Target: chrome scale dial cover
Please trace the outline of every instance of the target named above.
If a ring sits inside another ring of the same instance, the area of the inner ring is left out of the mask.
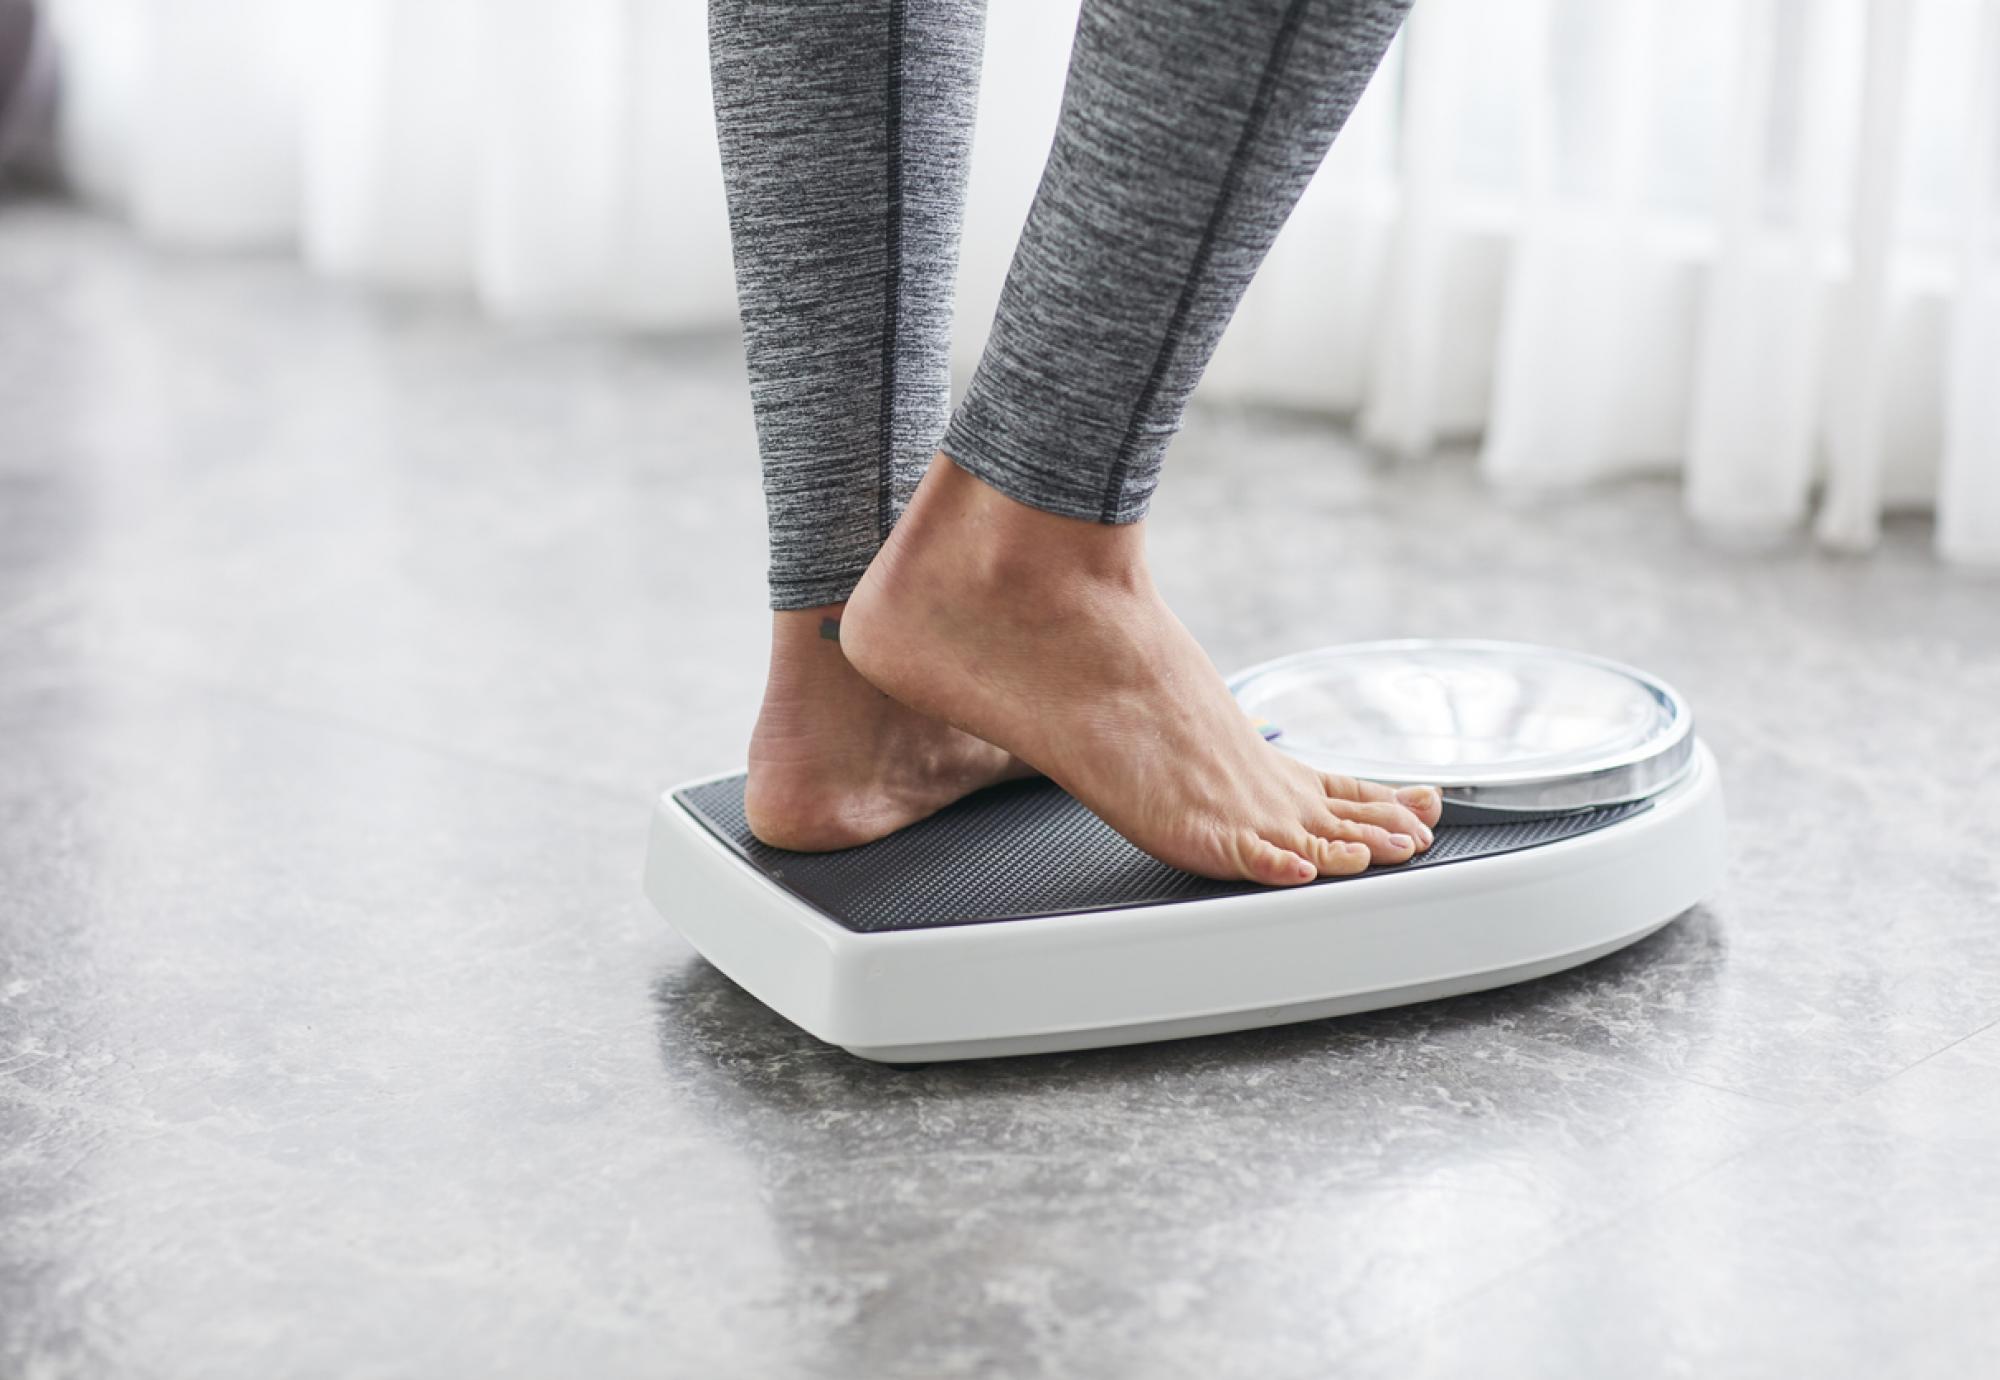
[[[1484,815],[1560,813],[1650,798],[1680,780],[1691,768],[1696,740],[1687,702],[1671,686],[1641,670],[1604,658],[1531,644],[1458,639],[1411,639],[1330,646],[1265,662],[1230,677],[1230,688],[1279,748],[1322,769],[1394,784],[1438,784],[1449,804]]]

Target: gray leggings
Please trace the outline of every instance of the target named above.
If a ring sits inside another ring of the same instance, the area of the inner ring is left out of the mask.
[[[1010,498],[1052,513],[1113,524],[1143,517],[1183,409],[1242,294],[1400,25],[1409,0],[1083,0],[1057,132],[980,363],[956,412],[948,408],[951,310],[983,34],[983,0],[710,0],[714,97],[769,521],[771,606],[796,610],[841,601],[851,592],[937,449]]]

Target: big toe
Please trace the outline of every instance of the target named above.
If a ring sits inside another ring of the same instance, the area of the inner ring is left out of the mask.
[[[1395,800],[1418,816],[1427,827],[1435,828],[1441,818],[1442,806],[1441,792],[1434,786],[1421,785],[1401,787],[1395,791]]]
[[[1320,773],[1321,787],[1330,799],[1361,804],[1395,805],[1405,808],[1428,828],[1435,828],[1441,816],[1442,804],[1441,794],[1435,786],[1423,785],[1393,787],[1336,773]]]

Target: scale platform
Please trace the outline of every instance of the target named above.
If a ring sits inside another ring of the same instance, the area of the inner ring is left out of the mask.
[[[1347,1014],[1499,986],[1567,969],[1636,942],[1713,892],[1724,865],[1724,819],[1718,769],[1678,695],[1643,673],[1592,657],[1497,642],[1392,642],[1328,648],[1256,667],[1231,681],[1247,711],[1270,723],[1277,745],[1308,761],[1384,781],[1432,781],[1444,788],[1445,812],[1430,850],[1407,863],[1283,890],[1195,877],[1151,860],[1049,781],[1014,782],[979,793],[893,836],[859,848],[820,854],[789,853],[757,842],[744,822],[740,773],[691,782],[663,795],[653,819],[644,884],[655,906],[699,952],[734,981],[812,1035],[866,1058],[902,1064],[1063,1050],[1200,1035]]]

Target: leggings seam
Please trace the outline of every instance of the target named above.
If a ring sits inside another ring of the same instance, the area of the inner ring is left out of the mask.
[[[877,540],[887,540],[893,516],[894,431],[902,249],[902,90],[904,74],[905,0],[892,0],[889,16],[890,34],[885,128],[886,150],[885,288],[877,472]]]
[[[1201,236],[1159,350],[1132,413],[1130,423],[1118,449],[1103,494],[1099,520],[1108,524],[1117,521],[1121,495],[1138,444],[1141,425],[1163,384],[1166,371],[1185,334],[1195,296],[1256,137],[1275,99],[1276,83],[1301,22],[1307,0],[1292,0],[1275,35],[1261,74],[1257,90]]]

